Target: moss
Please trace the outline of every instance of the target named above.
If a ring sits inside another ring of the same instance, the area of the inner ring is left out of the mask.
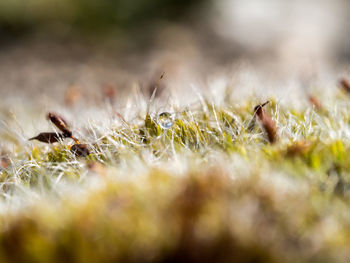
[[[229,262],[233,261],[248,262],[345,262],[349,255],[350,173],[350,145],[347,135],[349,130],[348,119],[349,105],[342,104],[340,109],[334,112],[329,109],[318,111],[308,108],[298,110],[281,106],[272,98],[265,111],[276,121],[279,133],[277,143],[269,143],[264,133],[263,126],[253,116],[254,103],[250,101],[242,102],[242,106],[235,106],[228,99],[224,105],[214,105],[207,101],[197,107],[180,109],[175,113],[162,113],[167,119],[170,115],[172,123],[162,126],[156,114],[137,114],[134,122],[96,128],[93,123],[90,129],[98,129],[97,140],[90,137],[83,138],[91,147],[91,154],[84,158],[75,158],[69,150],[69,145],[48,146],[40,143],[21,147],[17,138],[8,140],[17,144],[9,166],[0,170],[0,179],[2,186],[2,205],[14,197],[24,202],[19,192],[34,193],[43,199],[11,217],[0,215],[0,219],[7,227],[0,231],[0,260],[9,262],[16,253],[34,262],[59,262],[66,259],[76,262],[161,262],[165,261],[176,262]],[[253,123],[253,129],[247,128]]]

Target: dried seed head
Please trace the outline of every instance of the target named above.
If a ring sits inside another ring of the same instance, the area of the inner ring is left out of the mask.
[[[312,106],[316,109],[321,109],[322,107],[322,105],[318,98],[313,95],[310,95],[308,98],[309,101]]]
[[[0,171],[1,169],[2,168],[7,168],[11,163],[11,161],[7,153],[3,151],[2,153],[1,151],[0,162]]]
[[[287,147],[286,154],[289,157],[294,157],[303,154],[309,150],[311,145],[310,143],[304,140],[300,140],[291,145]]]
[[[69,106],[73,106],[80,100],[81,96],[81,91],[74,85],[72,85],[66,90],[65,95],[65,104]]]
[[[247,129],[251,133],[256,126],[256,117],[258,117],[260,121],[261,120],[265,114],[264,106],[269,103],[269,101],[265,101],[267,102],[258,105],[254,107],[253,117],[252,118],[248,124]]]
[[[259,121],[262,126],[264,131],[266,134],[267,138],[270,143],[275,143],[277,140],[277,129],[276,122],[268,114],[264,109],[263,107],[269,103],[269,101],[267,101],[254,107],[254,117],[256,117],[257,116]]]
[[[78,157],[85,157],[89,155],[90,153],[90,152],[89,148],[87,144],[75,144],[71,147],[70,151]]]
[[[350,83],[347,79],[343,78],[339,80],[339,82],[344,91],[347,91],[345,92],[350,93]]]
[[[62,131],[64,136],[69,137],[73,136],[71,131],[68,127],[68,125],[66,121],[60,116],[54,113],[48,113],[47,117],[56,127]]]
[[[106,170],[105,166],[101,163],[96,161],[91,161],[93,162],[88,162],[87,167],[89,170],[90,171],[95,174],[99,175],[106,176]]]
[[[277,128],[276,123],[269,115],[265,114],[264,114],[263,118],[260,121],[270,143],[275,143],[277,140]]]
[[[55,143],[63,140],[67,137],[63,134],[52,132],[43,132],[45,133],[41,133],[35,137],[28,139],[31,140],[37,140],[46,143]]]
[[[263,107],[269,103],[269,101],[265,101],[267,102],[258,105],[254,107],[254,116],[259,116],[257,117],[262,118],[263,114],[264,116],[265,111]]]
[[[50,112],[47,114],[47,118],[51,121],[56,125],[57,122],[62,123],[61,125],[65,126],[63,127],[68,127],[69,125],[67,121],[61,116],[55,113]]]
[[[116,94],[117,94],[116,90],[113,85],[109,84],[105,84],[103,89],[103,93],[105,100],[106,98],[109,102],[113,103],[115,100]]]

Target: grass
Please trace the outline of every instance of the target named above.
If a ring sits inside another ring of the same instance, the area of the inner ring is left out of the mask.
[[[326,106],[311,104],[299,109],[284,105],[271,98],[264,108],[266,114],[275,122],[277,129],[276,142],[270,143],[266,128],[257,118],[254,126],[254,107],[258,98],[237,102],[229,100],[216,104],[204,96],[198,99],[198,103],[185,107],[168,105],[169,112],[156,108],[157,99],[144,102],[133,115],[109,109],[106,121],[89,120],[79,116],[80,124],[72,130],[81,142],[88,145],[91,154],[81,158],[70,151],[73,141],[68,139],[52,145],[26,140],[34,135],[24,131],[14,115],[2,113],[1,137],[3,141],[2,167],[0,173],[0,225],[0,261],[8,262],[153,262],[348,262],[350,255],[348,248],[350,244],[350,144],[348,139],[350,132],[350,100],[346,94],[337,90]],[[46,122],[41,115],[34,118],[35,123]]]

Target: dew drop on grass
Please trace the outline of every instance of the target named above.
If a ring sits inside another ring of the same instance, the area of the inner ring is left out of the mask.
[[[164,113],[160,113],[158,117],[158,124],[164,129],[168,129],[173,125],[174,121],[172,114],[168,112],[162,112]]]

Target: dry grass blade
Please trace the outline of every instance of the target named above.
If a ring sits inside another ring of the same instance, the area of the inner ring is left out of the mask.
[[[146,92],[147,90],[148,95],[151,99],[152,101],[155,96],[160,96],[160,94],[164,91],[166,87],[164,83],[161,82],[161,81],[164,77],[165,76],[165,72],[164,72],[159,76],[161,77],[154,78],[150,81],[146,87]]]

